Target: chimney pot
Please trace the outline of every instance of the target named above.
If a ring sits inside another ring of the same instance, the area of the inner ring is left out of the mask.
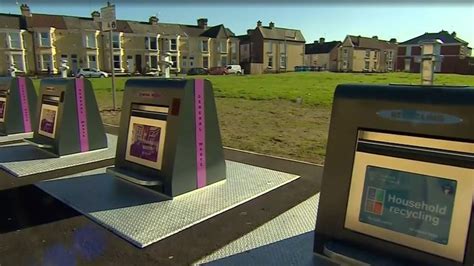
[[[208,23],[208,19],[206,18],[200,18],[197,20],[197,24],[199,28],[203,29],[207,28]]]
[[[371,37],[374,39],[378,40],[378,36],[374,35],[376,36]]]
[[[270,28],[274,28],[275,26],[276,25],[272,22],[270,22],[269,25]]]
[[[157,25],[157,24],[159,20],[156,16],[151,16],[149,19],[149,24],[153,25]]]
[[[321,37],[319,40],[319,41],[321,44],[325,42],[325,38]]]
[[[22,16],[29,17],[33,16],[32,15],[29,7],[27,4],[21,4],[20,8]]]
[[[261,27],[262,25],[262,21],[258,20],[260,21],[257,21],[257,27]]]

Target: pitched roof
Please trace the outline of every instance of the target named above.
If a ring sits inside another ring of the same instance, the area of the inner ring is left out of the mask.
[[[305,40],[300,30],[272,27],[260,26],[256,28],[261,32],[264,39],[283,40],[301,42],[305,42]]]
[[[130,21],[127,21],[127,23],[132,31],[134,33],[149,34],[147,33],[155,34],[159,33],[159,26],[158,24],[154,25],[146,22]]]
[[[22,29],[21,16],[17,15],[5,14],[0,14],[0,28],[5,29]]]
[[[179,24],[165,23],[158,23],[158,33],[162,34],[163,35],[187,35],[187,34]]]
[[[32,16],[30,17],[26,17],[26,21],[28,28],[46,28],[53,27],[57,29],[67,29],[66,23],[64,19],[64,16],[59,15],[39,14],[32,14]]]
[[[227,37],[226,38],[235,36],[235,34],[231,31],[229,29],[225,28],[223,24],[219,24],[221,25],[214,26],[209,28],[201,34],[201,36],[206,37],[215,38],[219,37],[220,34],[223,34],[223,37]]]
[[[193,37],[197,37],[201,36],[201,34],[206,30],[196,25],[180,25],[180,26],[184,32],[186,32],[187,35]]]
[[[453,44],[462,44],[466,45],[469,44],[465,41],[457,37],[455,33],[453,32],[455,34],[451,34],[448,32],[443,30],[437,33],[426,33],[401,43],[398,45],[403,45],[420,44],[418,43],[422,41],[429,40],[439,39],[444,42],[442,43],[448,44],[446,43]]]
[[[66,16],[63,18],[67,29],[92,30],[100,30],[100,27],[98,23],[94,22],[92,18],[89,18],[73,17]]]
[[[133,30],[131,28],[129,24],[129,21],[123,20],[116,20],[116,31],[120,32],[129,33],[133,33]]]
[[[348,37],[354,46],[354,47],[359,48],[380,49],[394,49],[398,48],[396,43],[392,43],[388,41],[383,40],[374,38],[370,38],[361,36],[357,36],[349,35],[346,37]]]
[[[332,49],[333,49],[342,43],[343,42],[337,41],[330,41],[332,42],[316,43],[306,44],[305,47],[305,54],[319,54],[330,53]]]

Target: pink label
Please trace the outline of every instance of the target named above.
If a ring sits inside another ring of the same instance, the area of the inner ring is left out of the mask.
[[[24,128],[24,132],[30,132],[32,131],[31,126],[30,113],[28,101],[28,96],[26,86],[26,82],[25,77],[18,77],[18,82],[20,98],[21,107],[22,111]]]
[[[84,79],[78,77],[75,81],[76,98],[76,102],[78,117],[79,136],[81,152],[89,151],[88,133],[87,122],[87,117],[85,105]]]
[[[204,80],[195,80],[194,92],[195,94],[195,119],[196,141],[196,147],[197,169],[197,187],[200,188],[206,186],[207,181],[206,164],[205,134],[205,128],[204,93]]]

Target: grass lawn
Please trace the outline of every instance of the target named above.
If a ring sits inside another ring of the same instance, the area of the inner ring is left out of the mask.
[[[206,76],[213,84],[224,145],[230,147],[323,164],[325,151],[333,93],[337,85],[347,83],[384,84],[394,83],[419,84],[421,74],[401,73],[372,74],[335,73],[323,72],[303,72],[297,73],[238,76]],[[111,80],[107,78],[91,79],[102,113],[103,118],[106,123],[118,124],[119,118],[118,113],[108,110],[112,107],[111,88]],[[474,86],[474,76],[469,76],[445,74],[435,74],[435,84],[458,85],[467,85]],[[117,97],[117,106],[120,107],[123,95],[122,91],[127,78],[121,77],[116,79]],[[303,104],[296,103],[297,98],[303,98]]]

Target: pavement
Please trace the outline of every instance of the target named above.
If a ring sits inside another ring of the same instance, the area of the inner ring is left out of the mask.
[[[81,172],[110,165],[113,161],[105,161],[60,171],[53,171],[23,178],[15,178],[4,172],[0,172],[0,265],[164,265],[189,265],[252,231],[319,192],[322,175],[322,166],[225,148],[225,159],[299,175],[300,178],[248,202],[205,221],[154,244],[142,249],[136,247],[50,196],[32,184],[39,181]],[[117,129],[113,127],[106,127],[108,133],[117,134]]]

